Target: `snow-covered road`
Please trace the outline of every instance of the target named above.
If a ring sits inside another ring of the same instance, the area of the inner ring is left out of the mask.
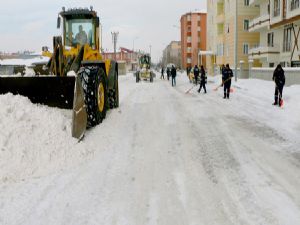
[[[62,163],[60,168],[38,176],[27,175],[24,179],[13,181],[0,181],[0,225],[58,224],[91,225],[97,224],[110,225],[215,225],[278,225],[293,225],[300,224],[300,147],[298,139],[300,132],[300,120],[291,118],[299,113],[297,106],[288,108],[289,97],[284,109],[272,107],[272,95],[259,98],[246,88],[252,81],[242,81],[235,85],[235,92],[230,100],[222,100],[222,91],[216,92],[211,90],[217,85],[209,82],[208,87],[208,94],[198,94],[194,88],[189,95],[184,93],[191,86],[182,74],[178,79],[177,88],[172,88],[169,82],[156,79],[153,84],[143,82],[136,85],[132,76],[120,77],[121,100],[120,108],[109,112],[103,124],[87,132],[85,139],[78,145],[66,140],[69,145],[60,147],[76,150],[90,153],[80,155],[85,159],[65,169]],[[264,88],[270,85],[263,83]]]

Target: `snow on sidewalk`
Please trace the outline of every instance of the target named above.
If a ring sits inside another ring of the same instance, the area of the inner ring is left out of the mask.
[[[233,93],[231,93],[231,99],[229,100],[229,104],[224,104],[225,110],[231,110],[233,114],[246,116],[273,129],[283,137],[292,142],[297,142],[300,146],[300,115],[300,85],[284,86],[283,95],[284,104],[282,108],[271,105],[274,101],[274,95],[275,87],[273,82],[256,79],[239,79],[236,83],[233,77],[232,82]],[[219,87],[217,91],[213,91],[221,82],[221,76],[216,76],[214,77],[208,76],[208,83],[206,86],[208,91],[208,95],[215,95],[215,101],[222,105],[225,100],[222,99],[223,95],[223,87]],[[193,85],[188,82],[186,75],[184,73],[178,76],[178,88],[183,94]],[[199,86],[191,90],[190,94],[197,96],[199,95],[197,91]],[[203,96],[200,93],[200,98]]]

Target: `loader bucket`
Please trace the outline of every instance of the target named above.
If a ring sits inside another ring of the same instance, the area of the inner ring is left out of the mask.
[[[65,109],[71,109],[73,108],[75,77],[61,77],[51,76],[29,77],[22,77],[9,76],[5,77],[0,77],[0,94],[4,94],[9,93],[22,95],[28,97],[32,102]]]

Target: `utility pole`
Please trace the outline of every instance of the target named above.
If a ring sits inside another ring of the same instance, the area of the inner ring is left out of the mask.
[[[112,39],[114,47],[114,59],[117,60],[116,55],[116,51],[118,38],[119,32],[111,32],[112,36]]]
[[[238,56],[238,0],[236,0],[235,3],[236,3],[235,6],[235,27],[234,44],[234,54],[235,70],[235,80],[237,83],[237,72]]]

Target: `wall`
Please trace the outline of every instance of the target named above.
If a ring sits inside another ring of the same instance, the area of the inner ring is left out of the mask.
[[[273,74],[274,70],[274,68],[252,68],[250,72],[250,78],[259,79],[270,81],[272,81]],[[286,85],[289,86],[295,84],[300,84],[300,68],[283,68],[285,72],[286,81]]]

